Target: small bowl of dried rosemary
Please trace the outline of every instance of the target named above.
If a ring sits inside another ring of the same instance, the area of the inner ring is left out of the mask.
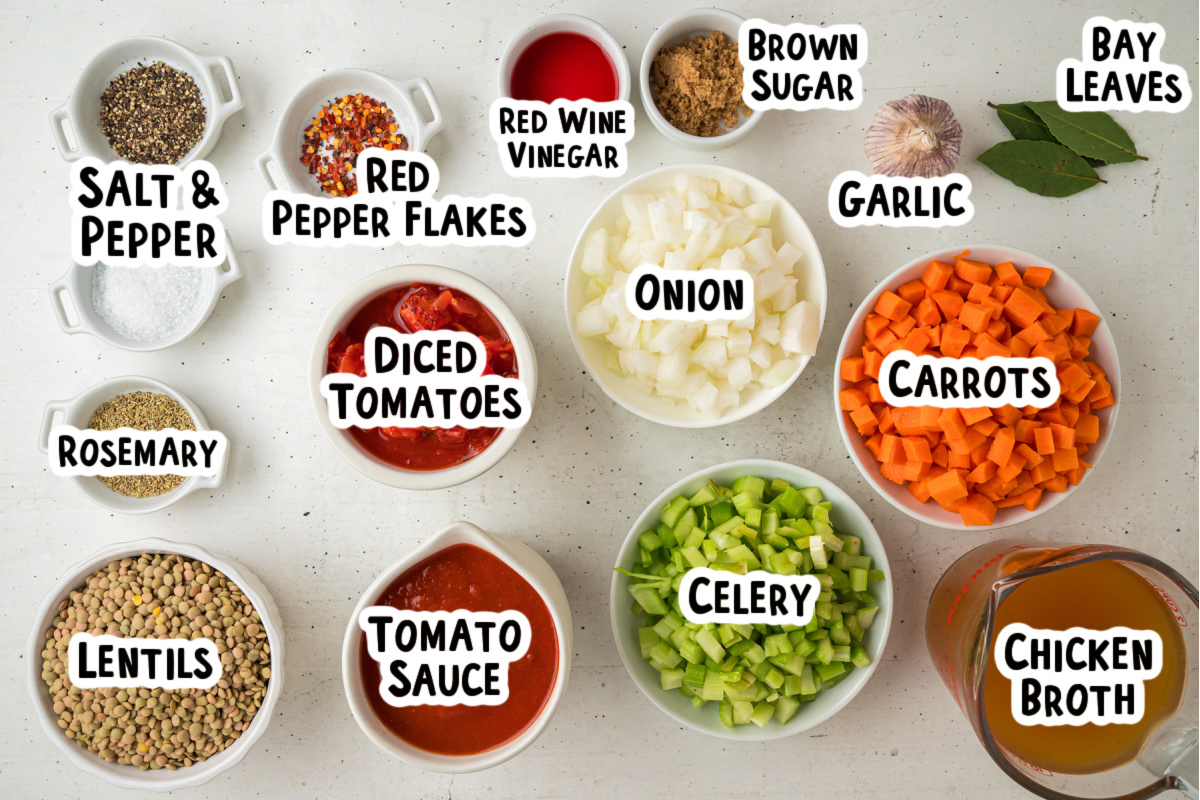
[[[99,52],[85,67],[68,100],[50,114],[50,122],[59,152],[67,162],[90,156],[108,162],[120,160],[143,164],[183,165],[205,156],[215,145],[225,120],[244,106],[232,63],[225,57],[202,56],[168,39],[145,36],[122,40]]]
[[[93,386],[70,400],[49,402],[44,409],[38,441],[39,449],[48,454],[52,429],[58,425],[71,425],[78,429],[111,430],[128,427],[137,430],[160,430],[167,429],[207,431],[211,429],[199,408],[183,394],[155,380],[137,376],[127,376],[108,380]],[[129,514],[145,514],[165,508],[197,490],[217,488],[224,479],[226,461],[223,456],[216,474],[211,476],[141,475],[111,477],[73,476],[69,478],[88,499],[109,510]]]

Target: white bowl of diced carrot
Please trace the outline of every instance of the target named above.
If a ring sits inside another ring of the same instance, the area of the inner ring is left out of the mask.
[[[917,258],[880,283],[857,309],[840,344],[833,396],[842,436],[862,474],[891,504],[918,520],[948,529],[995,529],[1024,522],[1061,503],[1098,463],[1111,436],[1118,409],[1120,374],[1116,348],[1099,308],[1068,274],[1031,254],[1003,246],[981,245],[943,250]],[[1055,362],[1062,390],[1058,403],[1046,408],[892,408],[883,402],[876,379],[884,356],[896,348],[941,357],[1044,356]]]

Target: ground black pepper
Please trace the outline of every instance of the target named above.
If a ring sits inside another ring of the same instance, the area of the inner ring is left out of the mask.
[[[197,144],[204,134],[207,114],[200,90],[191,76],[162,62],[147,65],[140,64],[118,75],[102,94],[100,112],[101,128],[116,153],[130,162],[144,164],[175,164]]]

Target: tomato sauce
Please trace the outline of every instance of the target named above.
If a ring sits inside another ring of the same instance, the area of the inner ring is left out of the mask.
[[[501,746],[521,735],[540,715],[554,689],[558,667],[558,638],[549,610],[535,589],[513,569],[488,551],[471,544],[456,544],[437,552],[403,572],[376,600],[374,604],[417,611],[457,610],[492,611],[516,610],[524,614],[530,623],[531,637],[526,655],[508,666],[509,699],[500,706],[414,706],[399,708],[388,705],[379,694],[380,666],[369,654],[365,633],[360,640],[361,677],[373,711],[386,728],[407,743],[433,753],[458,756],[478,754]]]
[[[549,104],[557,99],[576,100],[587,99],[602,102],[618,100],[618,81],[616,69],[605,50],[595,41],[581,34],[565,32],[557,32],[538,38],[525,47],[516,60],[510,81],[510,93],[514,99],[543,101]]]
[[[364,345],[367,332],[377,326],[385,326],[407,334],[422,330],[452,329],[472,333],[481,339],[489,357],[485,373],[515,378],[519,374],[512,343],[503,327],[491,312],[475,299],[456,289],[429,284],[413,283],[392,288],[371,299],[354,316],[344,330],[335,334],[328,347],[327,373],[345,372],[365,376]],[[503,429],[495,428],[418,428],[384,427],[366,429],[354,427],[346,430],[364,449],[383,462],[403,469],[431,471],[449,468],[470,460],[489,447]]]

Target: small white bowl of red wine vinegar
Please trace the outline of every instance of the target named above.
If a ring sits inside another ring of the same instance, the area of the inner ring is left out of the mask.
[[[500,61],[499,78],[499,93],[501,97],[550,103],[557,99],[574,100],[587,99],[604,102],[629,99],[631,79],[629,66],[621,45],[602,25],[586,17],[570,14],[558,14],[544,17],[525,27],[510,41]]]

